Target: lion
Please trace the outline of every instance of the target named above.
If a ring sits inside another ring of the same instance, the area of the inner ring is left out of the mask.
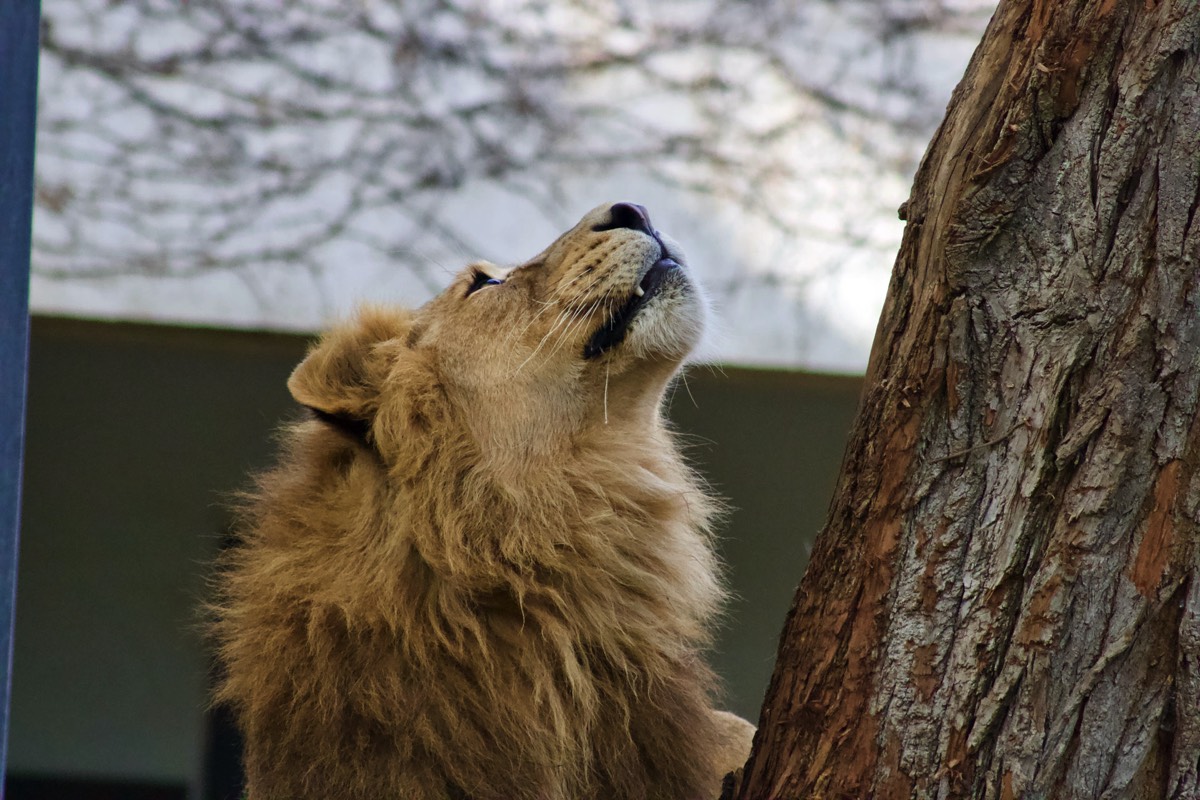
[[[367,308],[323,336],[289,378],[289,391],[312,415],[286,429],[280,464],[262,477],[242,510],[238,539],[220,569],[213,627],[222,673],[215,700],[230,705],[243,733],[249,799],[348,798],[356,800],[694,800],[718,796],[724,776],[746,762],[754,727],[712,706],[716,679],[702,657],[724,594],[710,538],[716,507],[681,457],[663,417],[664,393],[702,333],[706,306],[678,246],[654,229],[643,206],[618,202],[595,209],[534,259],[509,270],[484,262],[471,264],[439,295],[417,310]]]

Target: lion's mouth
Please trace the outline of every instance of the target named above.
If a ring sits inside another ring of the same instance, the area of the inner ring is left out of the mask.
[[[584,347],[584,359],[592,359],[617,346],[623,341],[634,318],[661,290],[674,270],[680,269],[678,262],[668,256],[658,260],[645,274],[635,288],[629,300],[609,317],[592,336]]]

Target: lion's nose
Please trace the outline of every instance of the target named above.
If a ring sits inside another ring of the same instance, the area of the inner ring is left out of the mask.
[[[626,202],[620,202],[613,205],[610,210],[611,220],[607,228],[610,229],[625,228],[640,231],[652,235],[653,231],[646,208],[640,205]]]

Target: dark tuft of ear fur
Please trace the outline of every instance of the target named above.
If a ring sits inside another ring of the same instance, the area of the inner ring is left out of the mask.
[[[314,417],[349,437],[367,444],[371,444],[371,422],[367,419],[361,419],[345,415],[331,414],[312,407],[307,407]]]
[[[296,401],[312,410],[316,417],[357,438],[366,438],[378,407],[381,388],[399,353],[403,349],[412,323],[412,312],[406,310],[367,308],[362,310],[348,323],[334,328],[323,335],[293,372],[288,381],[288,389]]]

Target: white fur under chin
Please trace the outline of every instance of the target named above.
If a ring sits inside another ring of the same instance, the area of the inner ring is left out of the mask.
[[[703,339],[709,308],[708,299],[689,275],[684,286],[673,284],[664,288],[632,321],[627,341],[636,358],[665,357],[684,361]]]

